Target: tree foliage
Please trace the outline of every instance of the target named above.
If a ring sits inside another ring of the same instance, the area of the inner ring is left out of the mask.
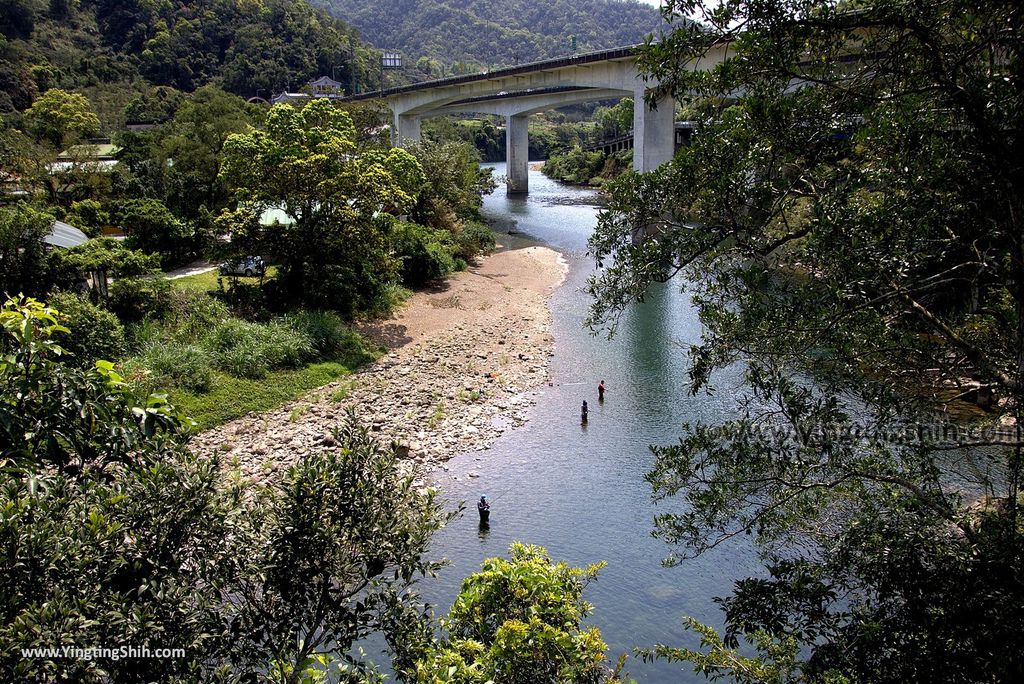
[[[300,111],[286,104],[272,107],[264,129],[229,136],[225,144],[222,174],[241,200],[257,214],[268,208],[281,208],[292,221],[269,232],[272,248],[282,261],[278,279],[286,293],[313,307],[335,308],[349,315],[376,307],[385,287],[393,278],[396,266],[387,251],[388,214],[401,214],[411,209],[424,182],[423,170],[413,156],[401,149],[367,151],[355,155],[355,132],[350,116],[325,100],[313,100]]]
[[[583,628],[582,622],[593,608],[581,598],[584,590],[604,564],[576,569],[562,562],[553,563],[543,548],[514,543],[510,548],[510,559],[491,558],[484,561],[480,572],[466,578],[448,618],[441,623],[448,636],[444,640],[428,646],[415,667],[415,681],[432,684],[438,682],[505,684],[543,682],[573,682],[578,684],[619,681],[607,666],[606,647],[596,627]]]
[[[691,146],[655,174],[626,176],[616,184],[591,248],[604,268],[593,282],[593,324],[611,324],[628,303],[642,298],[649,284],[681,274],[706,330],[690,353],[693,392],[714,385],[714,371],[741,362],[749,385],[734,421],[689,426],[678,445],[659,448],[650,481],[658,498],[680,498],[685,506],[657,518],[657,534],[680,546],[676,561],[751,533],[767,555],[769,579],[742,581],[726,600],[725,646],[732,650],[744,634],[781,645],[794,639],[801,657],[784,681],[824,681],[838,672],[857,681],[1011,681],[1022,676],[1021,629],[1022,564],[1020,496],[1022,380],[1024,376],[1024,183],[1021,61],[1020,6],[1007,2],[871,0],[855,6],[820,1],[800,4],[666,2],[666,15],[706,12],[704,29],[682,30],[646,49],[640,63],[667,90],[687,99],[700,124]],[[967,397],[994,395],[978,439],[950,438],[948,418]],[[730,40],[729,57],[709,71],[692,71],[693,58]],[[677,650],[698,665],[708,662]]]
[[[80,681],[84,682],[197,681],[298,683],[325,680],[344,682],[377,681],[371,666],[354,655],[353,645],[373,631],[394,628],[395,618],[417,610],[407,590],[416,578],[437,567],[422,559],[430,535],[448,519],[431,491],[423,490],[398,464],[393,450],[380,444],[350,416],[321,453],[312,454],[282,474],[255,483],[227,470],[215,454],[192,454],[187,448],[185,422],[161,396],[137,397],[105,361],[88,370],[65,365],[53,335],[66,333],[60,312],[33,300],[9,300],[0,312],[0,550],[7,562],[0,580],[0,674],[4,681]],[[93,654],[79,657],[22,657],[21,648],[67,648]],[[169,657],[132,657],[121,649],[183,649]]]
[[[127,248],[149,254],[159,254],[166,265],[180,264],[196,253],[201,246],[196,244],[194,227],[175,216],[160,201],[153,199],[131,199],[118,204],[116,211],[117,222],[125,232]]]
[[[58,149],[63,149],[99,132],[100,123],[89,102],[82,94],[52,88],[39,97],[25,113],[26,128],[39,141],[48,143]]]
[[[497,2],[490,0],[458,0],[441,3],[433,0],[368,4],[351,0],[317,0],[320,4],[351,23],[380,48],[400,47],[415,57],[424,56],[449,64],[510,65],[571,54],[570,36],[576,36],[579,52],[641,43],[647,35],[659,29],[661,21],[655,8],[642,3],[613,0],[556,0],[541,4],[523,1]]]
[[[53,215],[38,210],[25,203],[18,203],[13,206],[0,208],[0,295],[9,296],[24,294],[32,296],[44,293],[49,289],[52,279],[46,245],[43,240],[51,231],[54,221]]]
[[[53,0],[47,9],[45,0],[10,0],[0,5],[0,25],[7,39],[0,54],[0,111],[24,110],[38,93],[55,87],[70,90],[91,89],[96,100],[136,101],[131,114],[156,112],[131,96],[148,90],[146,84],[191,92],[216,81],[233,94],[267,97],[322,75],[333,75],[344,83],[365,90],[376,83],[375,56],[346,24],[301,0],[189,0],[175,3],[146,0]],[[117,89],[104,91],[100,84],[117,84]],[[108,126],[119,122],[108,117],[101,117]]]

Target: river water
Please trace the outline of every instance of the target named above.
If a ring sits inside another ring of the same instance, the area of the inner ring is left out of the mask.
[[[671,548],[651,536],[653,515],[672,509],[672,502],[653,503],[644,475],[654,460],[647,446],[677,442],[683,423],[718,419],[734,409],[733,391],[741,381],[737,372],[716,377],[717,394],[692,396],[687,391],[687,358],[682,344],[699,340],[700,324],[687,296],[676,283],[654,287],[644,303],[626,313],[613,340],[591,334],[582,327],[590,299],[581,289],[595,266],[584,254],[599,211],[597,193],[558,184],[531,170],[529,197],[507,198],[502,187],[485,199],[483,213],[493,222],[503,243],[528,239],[561,250],[570,267],[566,282],[551,297],[555,351],[551,366],[552,385],[538,388],[528,424],[500,438],[490,450],[460,455],[435,474],[435,481],[451,502],[467,501],[467,513],[435,536],[430,555],[451,560],[439,577],[419,587],[440,614],[447,612],[463,578],[477,570],[483,558],[506,554],[511,541],[544,545],[553,557],[579,566],[605,560],[608,564],[585,596],[596,608],[589,621],[601,628],[613,663],[621,653],[658,643],[698,647],[696,638],[681,628],[684,615],[721,627],[722,615],[712,597],[730,594],[733,580],[758,573],[757,557],[745,538],[674,569],[661,566]],[[628,670],[638,682],[704,682],[685,664],[645,664],[631,657]],[[485,493],[493,505],[489,533],[480,533],[473,502]],[[583,428],[578,415],[583,399],[591,405],[589,424]],[[603,379],[608,389],[605,403],[598,404],[596,385]],[[510,238],[502,234],[512,229],[520,234]],[[496,175],[504,174],[503,165],[497,164]]]

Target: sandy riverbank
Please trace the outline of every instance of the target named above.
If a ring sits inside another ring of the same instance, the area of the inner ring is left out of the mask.
[[[363,326],[362,332],[390,349],[386,356],[356,374],[326,386],[293,403],[272,412],[247,416],[197,435],[192,448],[199,450],[218,449],[252,476],[281,469],[306,454],[333,443],[331,432],[351,406],[381,438],[401,443],[409,458],[421,463],[438,463],[467,451],[484,449],[505,431],[524,422],[526,411],[533,402],[530,391],[547,381],[548,362],[553,348],[547,299],[564,278],[567,266],[555,250],[533,246],[496,253],[480,260],[480,264],[450,278],[443,287],[414,294],[391,319]]]

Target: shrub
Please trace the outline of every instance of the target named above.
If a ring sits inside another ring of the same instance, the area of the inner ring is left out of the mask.
[[[206,345],[213,354],[219,367],[236,377],[261,378],[271,369],[298,366],[315,356],[314,347],[303,333],[283,321],[276,321],[265,325],[230,319],[217,326],[206,339]]]
[[[288,367],[293,368],[315,358],[315,351],[309,339],[302,333],[283,321],[274,321],[262,327],[263,336],[262,345],[270,366],[274,368]]]
[[[170,297],[168,317],[167,322],[178,339],[196,340],[202,338],[212,329],[231,318],[231,313],[227,306],[221,301],[202,292],[174,289]]]
[[[224,371],[238,378],[257,379],[265,377],[268,371],[269,361],[264,353],[264,348],[255,340],[251,338],[243,338],[237,344],[218,353],[216,358],[218,366]]]
[[[347,327],[341,317],[336,312],[326,311],[303,310],[286,316],[287,323],[305,337],[310,344],[319,359],[332,359],[336,358],[351,331]]]
[[[205,346],[215,353],[226,351],[241,344],[244,339],[256,337],[259,325],[232,318],[223,322],[212,330],[205,341]]]
[[[146,315],[163,316],[170,309],[170,286],[167,280],[159,277],[128,277],[114,280],[108,287],[107,307],[115,313],[122,322],[130,322],[141,321]]]
[[[73,363],[81,367],[91,367],[96,360],[117,360],[125,353],[126,345],[124,328],[116,316],[93,303],[86,295],[68,292],[59,292],[51,296],[49,304],[63,314],[62,324],[69,329],[70,333],[58,333],[54,337],[58,344],[71,354]]]
[[[141,357],[141,363],[150,373],[150,380],[156,387],[165,389],[170,386],[193,392],[204,392],[209,390],[213,383],[213,374],[208,355],[205,350],[193,345],[172,342],[158,343],[149,344]]]
[[[401,222],[396,224],[392,237],[395,254],[401,261],[400,276],[406,285],[419,286],[442,279],[455,270],[454,251],[446,232],[438,231],[413,223]]]
[[[314,311],[303,310],[286,316],[285,322],[301,334],[309,343],[320,360],[340,361],[349,366],[354,367],[374,359],[377,355],[367,344],[362,335],[346,325],[341,317],[334,312]]]
[[[490,253],[496,246],[495,233],[483,223],[475,222],[468,222],[455,234],[456,246],[456,256],[467,262],[472,261],[477,255]]]

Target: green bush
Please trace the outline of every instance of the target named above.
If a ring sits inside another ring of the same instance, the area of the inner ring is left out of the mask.
[[[107,307],[116,314],[121,321],[127,323],[140,321],[147,316],[163,316],[170,309],[170,286],[166,279],[155,277],[128,277],[116,279],[108,285]]]
[[[219,368],[237,377],[252,378],[264,377],[268,370],[280,368],[294,368],[315,357],[314,347],[305,335],[283,321],[276,321],[265,325],[230,319],[217,326],[206,339],[206,345],[213,355]]]
[[[563,154],[552,155],[542,168],[542,172],[549,177],[568,182],[580,184],[589,184],[594,177],[600,176],[605,164],[605,155],[599,151],[586,152],[578,145]]]
[[[250,338],[244,338],[235,345],[219,352],[216,357],[217,365],[224,371],[235,377],[249,379],[261,379],[267,375],[269,362],[265,354],[265,350],[258,340]]]
[[[346,344],[352,333],[338,314],[330,311],[303,310],[286,316],[286,322],[306,338],[311,345],[318,359],[324,360],[335,359]]]
[[[487,225],[473,221],[465,224],[455,235],[456,245],[456,256],[467,262],[472,261],[477,255],[490,253],[497,246],[494,232]]]
[[[151,382],[157,387],[165,387],[169,385],[193,392],[206,392],[213,386],[213,371],[208,353],[198,346],[172,342],[156,342],[147,346],[141,357],[141,363],[149,372]]]
[[[401,222],[396,224],[392,236],[394,252],[401,261],[400,273],[403,283],[412,286],[420,286],[440,280],[455,270],[454,249],[449,240],[449,235],[446,231],[435,230],[413,223]]]
[[[316,355],[314,348],[309,339],[302,333],[283,321],[275,321],[262,326],[264,336],[262,346],[267,357],[269,364],[272,368],[294,368],[314,359]]]
[[[205,340],[205,346],[215,353],[223,352],[240,345],[247,340],[256,339],[262,336],[261,325],[234,318],[230,318],[213,328]]]
[[[62,324],[69,329],[70,333],[59,333],[53,337],[60,346],[72,355],[72,362],[81,367],[90,367],[98,360],[117,360],[125,353],[126,347],[125,333],[123,326],[114,314],[94,304],[86,295],[69,292],[57,292],[50,297],[49,305],[63,314]]]
[[[169,309],[166,317],[168,326],[172,329],[177,339],[197,340],[205,336],[212,329],[231,318],[231,312],[225,303],[204,293],[193,290],[173,289],[169,299]]]

